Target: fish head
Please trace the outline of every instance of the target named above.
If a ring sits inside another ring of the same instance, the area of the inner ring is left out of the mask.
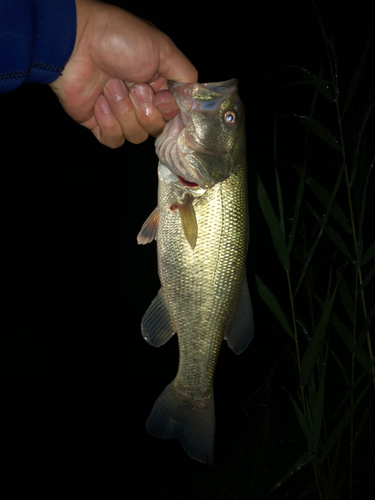
[[[244,151],[244,108],[237,91],[237,79],[222,82],[201,84],[197,83],[189,84],[169,82],[169,88],[175,98],[181,112],[166,125],[162,133],[156,141],[156,152],[161,163],[186,187],[198,187],[206,190],[227,178],[239,156],[236,152]]]

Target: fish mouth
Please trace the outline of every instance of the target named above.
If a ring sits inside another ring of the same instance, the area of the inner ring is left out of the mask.
[[[192,188],[199,187],[207,189],[214,185],[214,181],[205,169],[202,163],[196,153],[203,151],[209,155],[214,155],[208,148],[196,143],[191,134],[187,133],[186,122],[188,121],[185,114],[180,112],[176,117],[167,123],[161,135],[156,139],[155,143],[156,153],[161,163],[169,169],[179,180],[184,186]]]
[[[211,188],[217,181],[210,174],[205,166],[205,160],[213,160],[215,156],[214,152],[203,143],[195,132],[194,119],[198,114],[207,117],[217,114],[220,105],[227,96],[235,91],[237,87],[237,79],[232,79],[227,81],[201,84],[197,83],[189,84],[174,82],[168,82],[169,89],[173,94],[180,109],[180,113],[167,123],[162,133],[155,141],[156,153],[161,163],[173,173],[185,187],[193,188],[198,187],[205,189]]]

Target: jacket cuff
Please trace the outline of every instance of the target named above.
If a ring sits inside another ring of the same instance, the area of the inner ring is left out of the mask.
[[[43,84],[49,84],[59,77],[74,48],[76,33],[76,9],[74,0],[34,0],[35,8],[33,50],[31,68],[25,82],[37,82]]]
[[[44,84],[51,83],[59,77],[74,48],[76,33],[76,13],[75,0],[0,0],[0,92],[8,92],[13,90],[24,82],[36,82]]]

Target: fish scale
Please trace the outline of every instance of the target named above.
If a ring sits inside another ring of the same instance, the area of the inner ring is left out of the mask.
[[[242,242],[243,252],[238,252],[238,241],[245,242],[245,215],[243,209],[233,210],[231,206],[235,202],[237,207],[245,206],[245,192],[233,189],[231,179],[215,185],[210,192],[210,199],[200,208],[199,199],[195,205],[199,235],[194,250],[189,247],[183,234],[178,215],[167,210],[174,195],[173,190],[160,182],[159,209],[163,215],[159,218],[160,244],[166,257],[160,256],[159,275],[171,316],[176,318],[175,323],[179,340],[180,361],[176,384],[181,387],[193,387],[193,395],[199,398],[211,391],[215,364],[223,338],[236,306],[242,281],[245,262],[245,246]],[[170,255],[168,265],[164,260]],[[228,234],[225,238],[217,235]],[[201,345],[203,352],[198,351]],[[203,318],[211,318],[204,322]],[[182,309],[180,303],[185,303]]]

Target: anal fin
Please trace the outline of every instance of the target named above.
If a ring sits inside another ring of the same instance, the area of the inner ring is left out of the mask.
[[[224,338],[227,340],[228,345],[236,355],[241,354],[247,347],[251,341],[254,335],[254,328],[253,311],[246,275],[245,275],[242,282],[241,290],[236,310],[232,321]]]

